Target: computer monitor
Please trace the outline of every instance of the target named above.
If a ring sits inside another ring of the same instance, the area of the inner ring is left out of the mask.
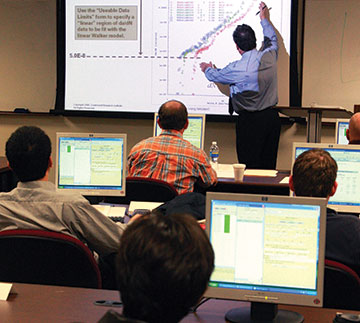
[[[187,129],[183,132],[183,138],[188,141],[195,146],[203,150],[204,146],[205,123],[205,115],[199,114],[189,114],[188,117],[189,124]],[[160,135],[162,130],[158,124],[158,117],[159,119],[158,113],[154,113],[154,136]]]
[[[335,195],[329,198],[328,206],[340,212],[349,213],[359,213],[360,207],[360,145],[340,145],[332,144],[310,143],[293,143],[292,165],[297,157],[303,152],[310,149],[317,148],[323,149],[329,152],[330,154],[337,163],[338,168],[336,182],[337,180],[338,186]]]
[[[277,304],[286,304],[322,307],[323,301],[323,288],[325,245],[326,215],[326,199],[320,198],[300,198],[296,197],[243,194],[217,193],[209,192],[206,196],[206,229],[215,253],[215,265],[205,297],[246,301],[251,301],[251,308],[247,307],[233,309],[226,314],[226,319],[231,322],[252,322],[256,320],[263,322],[302,322],[303,318],[300,314],[290,311],[277,311]]]
[[[62,191],[78,192],[83,195],[88,196],[125,196],[126,168],[126,134],[77,133],[57,133],[56,144],[56,175],[55,182],[57,190]]]
[[[349,119],[337,119],[336,122],[336,128],[335,137],[336,141],[334,141],[338,144],[342,144],[345,145],[349,142],[346,136],[346,130],[348,129],[349,125]]]

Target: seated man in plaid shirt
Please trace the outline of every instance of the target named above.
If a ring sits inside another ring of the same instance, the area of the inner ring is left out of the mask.
[[[128,157],[128,176],[149,177],[165,181],[174,185],[180,195],[194,190],[194,184],[196,183],[203,187],[207,187],[217,182],[217,177],[216,173],[212,168],[208,157],[205,152],[183,139],[183,132],[188,126],[187,110],[184,104],[178,101],[172,100],[162,104],[159,110],[159,117],[158,121],[159,125],[162,129],[160,136],[150,138],[143,140],[134,146],[131,150]]]

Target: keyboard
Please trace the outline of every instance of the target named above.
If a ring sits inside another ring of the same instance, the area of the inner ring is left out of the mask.
[[[121,223],[125,223],[125,219],[126,207],[111,205],[113,204],[100,204],[92,206],[96,208],[96,209],[109,218],[113,221],[116,222]]]
[[[124,223],[125,221],[125,217],[119,216],[109,216],[110,219],[115,222],[120,223]]]

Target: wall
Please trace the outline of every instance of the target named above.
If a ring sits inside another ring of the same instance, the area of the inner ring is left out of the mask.
[[[0,0],[0,19],[1,23],[0,34],[1,49],[0,54],[0,111],[7,110],[12,111],[17,107],[24,107],[28,108],[32,111],[44,111],[48,112],[54,105],[56,89],[56,21],[55,17],[56,9],[56,0]]]

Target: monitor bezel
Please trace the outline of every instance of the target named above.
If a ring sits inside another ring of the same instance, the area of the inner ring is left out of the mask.
[[[339,132],[338,134],[339,129],[339,125],[340,123],[344,123],[345,122],[349,124],[350,119],[336,119],[335,132],[335,143],[338,144],[339,144]]]
[[[279,203],[307,205],[320,205],[319,238],[319,252],[317,274],[317,295],[306,295],[275,292],[269,292],[240,289],[233,289],[214,287],[208,286],[204,296],[211,298],[229,299],[234,300],[268,303],[273,304],[281,304],[298,305],[319,307],[323,307],[323,293],[324,271],[325,248],[326,232],[326,206],[327,202],[325,198],[317,198],[263,195],[251,194],[221,193],[215,192],[208,192],[206,195],[206,230],[207,234],[210,239],[211,221],[211,200],[221,200],[258,202]]]
[[[188,114],[188,120],[192,118],[201,118],[202,120],[201,139],[201,147],[198,147],[198,148],[203,150],[204,148],[205,129],[206,123],[206,115],[204,114]],[[161,134],[157,134],[157,128],[158,112],[154,113],[154,120],[153,131],[153,135],[154,137],[159,135]],[[185,133],[186,129],[184,132]]]
[[[56,190],[60,192],[78,193],[84,196],[125,196],[126,192],[126,169],[127,157],[126,153],[127,147],[127,134],[121,133],[97,133],[93,132],[89,133],[67,132],[56,132],[56,152],[55,175],[55,182]],[[59,150],[60,138],[75,138],[116,138],[123,139],[123,152],[122,161],[123,165],[122,174],[122,189],[120,190],[113,189],[79,188],[59,188]]]
[[[360,145],[343,145],[327,143],[310,143],[298,142],[294,142],[293,145],[292,154],[291,175],[293,170],[292,170],[295,160],[295,155],[296,149],[297,147],[301,148],[302,147],[311,149],[313,148],[326,150],[327,148],[332,149],[358,150],[360,150]],[[335,204],[334,205],[332,201],[329,201],[328,207],[332,208],[338,212],[345,213],[354,213],[358,214],[359,212],[359,205],[351,205]],[[295,193],[290,190],[290,194],[292,197]]]

